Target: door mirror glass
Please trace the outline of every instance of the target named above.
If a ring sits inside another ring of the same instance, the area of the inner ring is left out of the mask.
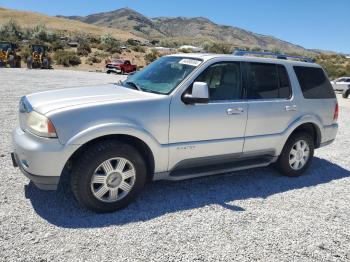
[[[185,104],[205,103],[208,103],[209,101],[209,89],[207,83],[203,82],[194,82],[192,88],[192,93],[190,94],[185,94],[182,99]]]

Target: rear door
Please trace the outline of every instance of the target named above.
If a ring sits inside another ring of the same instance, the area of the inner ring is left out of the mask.
[[[248,117],[245,136],[244,154],[274,154],[274,149],[276,142],[275,136],[286,130],[288,126],[297,116],[298,105],[295,102],[292,93],[291,83],[285,66],[281,64],[263,63],[258,63],[253,62],[249,63],[244,63],[244,70],[245,74],[244,81],[248,106]]]

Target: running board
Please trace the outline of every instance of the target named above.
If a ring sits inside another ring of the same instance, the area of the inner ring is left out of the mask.
[[[276,157],[262,157],[264,158],[244,159],[235,161],[228,163],[211,165],[209,166],[203,166],[190,168],[176,169],[170,172],[166,172],[158,173],[154,174],[153,180],[171,180],[175,181],[207,176],[216,175],[237,171],[254,168],[267,166],[276,160]]]

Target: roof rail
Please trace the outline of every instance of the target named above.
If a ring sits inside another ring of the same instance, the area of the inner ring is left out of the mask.
[[[305,62],[313,63],[315,62],[314,59],[307,57],[300,56],[296,56],[284,54],[269,52],[250,51],[239,50],[235,50],[233,53],[233,55],[240,56],[250,55],[265,56],[272,56],[277,58],[278,59],[285,59],[283,60],[292,59],[299,60]]]

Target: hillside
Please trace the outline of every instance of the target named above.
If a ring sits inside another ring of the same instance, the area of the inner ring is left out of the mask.
[[[157,25],[150,19],[135,11],[131,9],[127,8],[123,8],[114,11],[95,14],[90,15],[86,16],[73,16],[65,17],[74,20],[78,20],[87,23],[111,28],[115,28],[133,33],[141,37],[148,38],[155,38],[167,36],[159,30]]]
[[[126,40],[132,38],[140,39],[140,37],[136,37],[132,33],[115,28],[107,28],[90,24],[84,23],[79,21],[75,21],[61,17],[53,17],[37,13],[0,8],[0,25],[5,23],[12,19],[16,21],[20,26],[24,27],[32,27],[39,24],[45,25],[49,29],[57,30],[66,32],[74,34],[78,32],[83,33],[96,35],[100,35],[108,33],[117,38],[122,40]]]
[[[177,17],[173,18],[167,17],[149,18],[129,8],[123,8],[114,11],[94,14],[85,17],[79,16],[72,16],[67,18],[105,27],[121,29],[127,31],[144,38],[156,38],[160,39],[165,38],[171,38],[191,40],[210,41],[220,41],[239,46],[258,47],[263,49],[276,50],[280,50],[286,52],[303,52],[307,51],[303,47],[289,43],[271,36],[267,36],[258,34],[236,27],[220,25],[216,24],[208,19],[200,17],[192,18]]]

